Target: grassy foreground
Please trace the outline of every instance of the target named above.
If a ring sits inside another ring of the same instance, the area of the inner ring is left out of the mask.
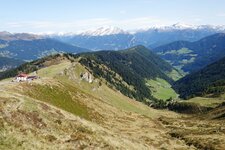
[[[80,73],[88,71],[83,66],[76,62],[72,63],[64,61],[62,63],[38,70],[38,74],[41,78],[35,81],[28,83],[11,83],[10,80],[0,81],[0,149],[169,149],[216,149],[222,149],[225,145],[224,137],[225,129],[223,128],[224,122],[220,120],[209,120],[196,117],[188,116],[165,110],[156,110],[124,96],[119,92],[108,87],[105,83],[103,79],[95,79],[91,84],[80,78]]]

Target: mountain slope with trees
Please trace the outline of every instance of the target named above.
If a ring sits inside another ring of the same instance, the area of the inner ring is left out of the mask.
[[[174,67],[177,67],[186,72],[193,72],[198,70],[220,59],[225,56],[225,34],[223,33],[219,33],[211,36],[206,37],[200,40],[195,42],[179,41],[175,42],[155,48],[154,51],[160,55],[160,57],[166,60],[171,63]]]
[[[181,74],[174,69],[171,65],[163,60],[148,49],[142,46],[137,46],[132,48],[124,50],[118,51],[106,51],[92,52],[77,54],[63,54],[63,57],[67,58],[73,61],[78,59],[80,63],[86,67],[95,77],[107,82],[108,86],[115,89],[119,91],[125,95],[140,101],[146,101],[146,99],[152,100],[156,100],[156,98],[152,96],[152,91],[147,84],[148,80],[154,80],[161,79],[169,83],[173,83],[174,81],[172,74],[181,78]],[[40,68],[45,66],[44,62],[45,62],[61,55],[58,54],[30,62],[24,64],[15,69],[4,72],[0,74],[0,80],[8,77],[12,77],[16,76],[19,72],[23,72],[27,73],[35,71]]]
[[[190,98],[198,96],[205,96],[209,95],[214,96],[218,96],[223,93],[225,92],[225,57],[220,60],[207,66],[199,71],[196,72],[188,75],[181,79],[175,82],[173,86],[174,89],[179,93],[181,98],[189,99]]]
[[[148,49],[142,46],[137,46],[132,48],[124,50],[118,51],[102,51],[90,53],[79,54],[75,57],[80,57],[79,62],[87,67],[95,76],[99,78],[103,78],[121,92],[125,95],[135,99],[143,101],[146,99],[154,99],[152,96],[151,91],[146,84],[146,80],[160,78],[165,80],[170,83],[174,82],[173,81],[172,77],[167,75],[174,71],[179,76],[181,76],[173,67],[153,53]]]

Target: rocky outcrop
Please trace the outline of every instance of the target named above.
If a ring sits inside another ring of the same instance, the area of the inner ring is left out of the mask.
[[[93,76],[88,72],[84,72],[86,73],[81,73],[81,78],[86,81],[90,83],[94,82],[93,81]]]

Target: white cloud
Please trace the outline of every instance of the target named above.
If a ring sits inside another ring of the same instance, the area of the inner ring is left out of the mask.
[[[87,30],[91,28],[97,28],[103,26],[117,26],[126,29],[130,30],[128,29],[144,28],[149,27],[153,25],[165,25],[166,21],[159,20],[158,18],[152,17],[142,17],[138,18],[115,20],[107,18],[96,18],[80,20],[73,21],[69,22],[51,21],[32,21],[14,22],[10,22],[4,25],[2,25],[2,28],[9,29],[9,31],[18,32],[76,32],[84,30]]]

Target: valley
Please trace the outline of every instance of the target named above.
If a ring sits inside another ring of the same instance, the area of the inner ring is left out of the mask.
[[[0,123],[1,127],[0,136],[1,141],[0,146],[1,149],[28,149],[32,148],[39,149],[83,149],[87,148],[112,149],[222,149],[224,146],[224,133],[225,135],[224,121],[220,119],[213,120],[213,111],[205,114],[197,115],[189,115],[181,114],[166,110],[157,110],[123,95],[122,93],[108,85],[106,80],[94,77],[92,84],[81,78],[81,73],[90,72],[86,67],[79,62],[79,59],[69,59],[63,55],[59,55],[45,59],[44,63],[45,67],[37,70],[37,74],[40,78],[31,82],[11,82],[11,78],[0,81],[1,98],[0,109],[1,116]],[[220,110],[225,109],[222,105]],[[30,72],[31,76],[34,73]]]
[[[38,0],[34,1],[26,0],[1,1],[0,17],[0,146],[0,150],[225,150],[225,21],[224,0],[133,0],[85,0],[81,1],[69,0]]]

